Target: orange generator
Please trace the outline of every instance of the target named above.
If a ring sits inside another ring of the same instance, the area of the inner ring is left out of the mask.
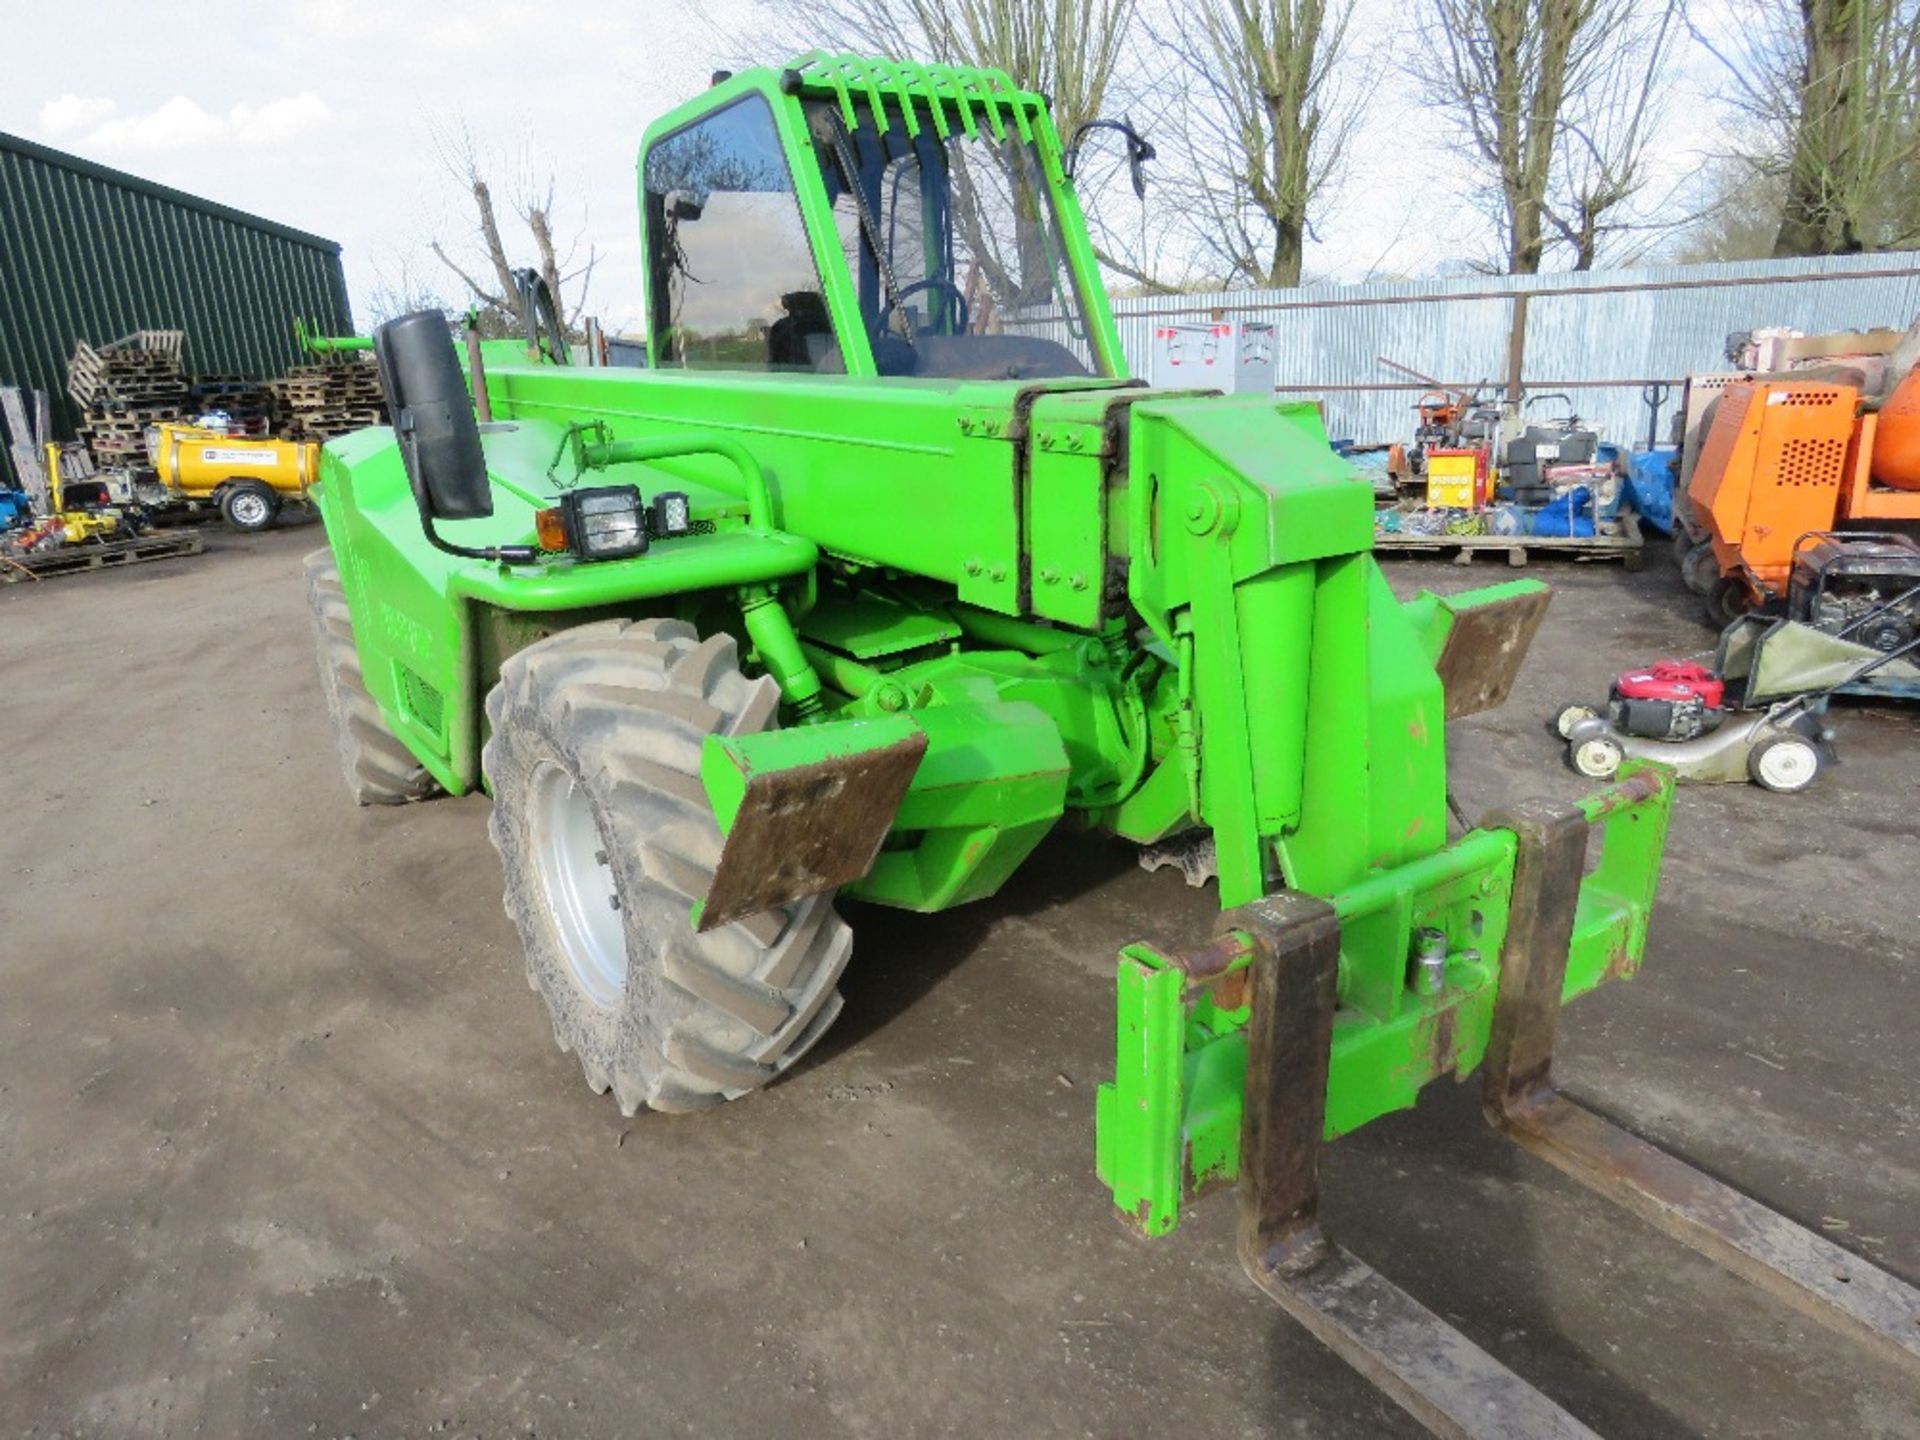
[[[1772,379],[1728,384],[1721,394],[1687,490],[1694,515],[1707,529],[1722,578],[1708,600],[1721,621],[1784,596],[1799,540],[1805,535],[1869,521],[1920,521],[1920,489],[1908,489],[1905,468],[1896,461],[1886,478],[1901,489],[1874,484],[1875,445],[1881,410],[1863,407],[1859,387],[1808,380]],[[1904,431],[1906,405],[1885,406],[1889,424]],[[1920,394],[1920,381],[1909,375],[1889,401],[1903,400],[1910,387]],[[1880,445],[1881,458],[1907,450],[1904,434],[1901,446]]]

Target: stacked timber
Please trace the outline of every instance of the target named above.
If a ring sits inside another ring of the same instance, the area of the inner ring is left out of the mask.
[[[68,368],[68,393],[83,410],[79,433],[100,468],[145,465],[147,427],[184,418],[190,406],[189,386],[181,368],[182,331],[139,331],[96,348],[79,339]]]
[[[328,358],[327,362],[296,367],[284,377],[267,382],[276,402],[281,432],[286,439],[324,441],[366,426],[386,424],[384,400],[376,365],[367,352],[350,352]]]

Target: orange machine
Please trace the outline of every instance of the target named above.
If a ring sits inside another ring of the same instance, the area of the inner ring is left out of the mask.
[[[1920,490],[1920,367],[1916,367],[1895,385],[1878,412],[1876,431],[1871,445],[1867,447],[1871,457],[1871,479],[1881,484],[1903,490]]]
[[[1687,490],[1694,514],[1706,527],[1723,578],[1709,601],[1722,619],[1784,595],[1797,543],[1802,536],[1854,522],[1920,519],[1920,491],[1886,489],[1874,484],[1872,471],[1878,414],[1862,411],[1860,389],[1850,385],[1809,381],[1769,380],[1729,384],[1722,393]]]

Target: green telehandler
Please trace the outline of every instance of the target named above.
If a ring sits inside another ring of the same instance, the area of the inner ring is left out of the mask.
[[[1529,805],[1450,835],[1446,722],[1502,702],[1549,597],[1534,581],[1400,602],[1372,558],[1371,492],[1329,448],[1314,405],[1151,389],[1129,377],[1073,185],[1080,146],[1116,131],[1136,173],[1152,149],[1124,122],[1097,122],[1062,146],[1045,101],[996,71],[819,54],[730,76],[648,129],[639,154],[639,195],[651,364],[635,370],[572,366],[549,299],[530,283],[528,341],[457,342],[436,312],[392,320],[373,339],[394,423],[330,442],[317,492],[329,544],[306,566],[321,668],[347,782],[363,804],[488,790],[508,909],[558,1041],[622,1110],[687,1111],[743,1096],[787,1072],[834,1021],[853,939],[835,895],[931,913],[992,895],[1057,826],[1095,827],[1144,846],[1208,843],[1222,910],[1217,932],[1178,954],[1132,945],[1119,957],[1116,1075],[1097,1097],[1097,1167],[1127,1221],[1160,1235],[1206,1190],[1239,1185],[1243,1260],[1252,1278],[1414,1413],[1447,1434],[1574,1434],[1586,1430],[1320,1231],[1315,1173],[1322,1144],[1485,1064],[1489,1112],[1506,1132],[1602,1188],[1668,1187],[1648,1209],[1698,1246],[1736,1251],[1747,1268],[1800,1265],[1795,1294],[1885,1342],[1895,1282],[1606,1124],[1555,1092],[1548,1071],[1558,1005],[1640,965],[1673,789],[1665,771],[1642,764],[1578,805]]]

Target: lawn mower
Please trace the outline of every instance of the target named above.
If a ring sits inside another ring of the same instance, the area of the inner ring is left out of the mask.
[[[1750,781],[1778,794],[1805,791],[1834,758],[1833,732],[1824,721],[1830,696],[1874,682],[1920,694],[1920,635],[1888,627],[1920,593],[1918,584],[1873,607],[1831,632],[1800,621],[1753,615],[1739,617],[1723,632],[1711,666],[1688,660],[1667,660],[1622,673],[1614,682],[1604,708],[1577,702],[1561,707],[1553,727],[1567,743],[1568,761],[1578,773],[1593,779],[1612,778],[1629,758],[1656,759],[1673,769],[1678,779],[1705,782]]]

